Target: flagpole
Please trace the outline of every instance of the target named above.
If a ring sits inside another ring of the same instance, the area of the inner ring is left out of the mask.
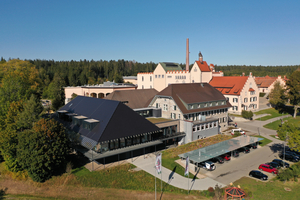
[[[155,200],[156,200],[156,170],[157,172],[156,166],[154,167],[155,171]]]
[[[161,168],[161,193],[162,191],[162,166]],[[162,152],[161,154],[161,167],[162,165]]]

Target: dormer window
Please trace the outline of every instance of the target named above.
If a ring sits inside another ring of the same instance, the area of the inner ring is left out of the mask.
[[[94,119],[86,119],[88,120],[84,120],[83,123],[83,128],[87,129],[88,130],[92,131],[95,127],[96,126],[98,125],[99,121]]]

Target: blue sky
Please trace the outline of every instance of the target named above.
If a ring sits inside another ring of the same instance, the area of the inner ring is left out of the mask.
[[[77,60],[83,59],[92,60],[135,60],[139,62],[170,62],[185,63],[186,57],[186,39],[189,38],[190,54],[190,64],[198,59],[198,54],[201,50],[205,61],[218,65],[300,65],[300,1],[254,0],[171,0],[150,1],[136,0],[119,1],[115,0],[108,1],[48,0],[1,0],[0,25],[0,57],[9,58],[32,59]]]

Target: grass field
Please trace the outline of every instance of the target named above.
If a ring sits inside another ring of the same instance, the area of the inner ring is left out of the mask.
[[[264,146],[272,142],[272,141],[262,136],[256,135],[252,136],[255,137],[263,138],[263,140],[261,140],[259,145],[262,146]]]
[[[288,114],[289,113],[282,113],[282,114],[278,112],[279,111],[274,109],[274,108],[270,108],[268,109],[262,110],[254,113],[255,115],[268,114],[270,115],[259,118],[255,119],[258,120],[265,121],[276,117],[280,117],[280,116]]]
[[[267,182],[263,182],[258,180],[246,177],[244,177],[232,183],[236,186],[237,186],[239,185],[242,189],[246,190],[251,191],[252,198],[250,199],[259,200],[297,200],[299,199],[300,191],[300,186],[299,182],[287,182],[285,183],[275,179],[273,179]],[[292,191],[286,191],[285,189],[289,190],[290,189]]]
[[[276,130],[278,129],[279,125],[281,125],[281,120],[276,120],[278,121],[275,121],[271,123],[264,125],[264,127],[269,129]],[[300,122],[300,116],[295,117],[297,118],[289,117],[285,118],[284,117],[283,122],[288,122],[296,124],[299,124]]]

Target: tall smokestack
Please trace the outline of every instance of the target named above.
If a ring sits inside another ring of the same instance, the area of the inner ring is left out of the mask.
[[[186,70],[190,71],[189,70],[189,38],[187,38],[186,43]]]

